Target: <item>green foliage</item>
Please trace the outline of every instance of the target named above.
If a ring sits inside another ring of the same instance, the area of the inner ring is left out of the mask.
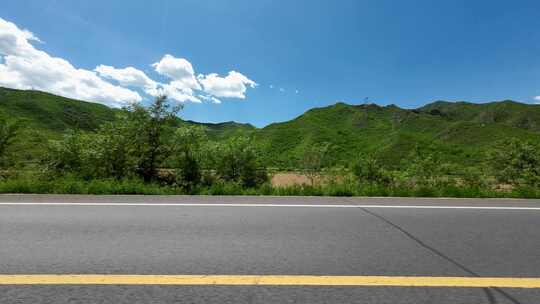
[[[176,115],[179,109],[171,107],[164,98],[159,98],[149,107],[135,105],[125,109],[111,109],[101,105],[73,100],[35,91],[20,91],[0,88],[0,117],[16,118],[20,127],[16,131],[15,124],[0,119],[0,165],[12,164],[10,171],[37,170],[37,160],[42,158],[46,174],[38,178],[34,190],[44,191],[55,185],[67,193],[131,191],[138,185],[152,185],[167,193],[277,194],[332,195],[465,196],[481,197],[506,195],[518,197],[537,197],[540,184],[539,154],[540,107],[507,101],[482,104],[437,102],[415,110],[401,109],[395,106],[337,104],[310,110],[293,120],[257,129],[250,125],[231,122],[216,124],[202,124],[179,119]],[[303,170],[311,181],[310,185],[274,188],[268,183],[267,165],[274,169]],[[8,170],[3,170],[4,183],[13,182],[7,189],[29,190]],[[513,188],[502,191],[495,182],[512,184]],[[328,177],[333,167],[339,167],[341,171]],[[483,170],[491,163],[492,172]],[[377,155],[358,159],[358,155]],[[502,142],[494,149],[493,141]],[[126,189],[118,190],[119,185],[125,185]]]
[[[149,107],[145,107],[139,104],[134,104],[129,108],[124,110],[125,115],[124,120],[128,127],[130,136],[132,136],[133,144],[130,154],[135,160],[137,174],[146,181],[156,180],[158,176],[158,169],[160,165],[171,153],[170,145],[167,145],[167,139],[166,132],[171,131],[170,128],[176,119],[176,115],[182,108],[172,108],[167,102],[166,96],[159,96],[155,100]]]
[[[527,141],[523,141],[515,139],[499,142],[490,154],[490,159],[495,177],[501,182],[509,183],[515,186],[536,187],[540,186],[540,144]]]
[[[441,178],[443,174],[443,164],[441,158],[440,153],[429,148],[423,148],[417,147],[412,151],[408,160],[406,160],[406,175],[417,184],[423,186],[433,186],[442,180]]]
[[[182,194],[181,190],[172,187],[155,183],[148,183],[136,178],[117,179],[99,179],[85,180],[80,178],[79,176],[69,175],[53,178],[41,174],[29,173],[25,173],[18,176],[0,181],[0,193],[29,193],[52,194],[98,194],[102,195],[111,194],[134,194],[157,195]]]
[[[335,166],[351,167],[356,161],[359,154],[375,154],[387,169],[405,169],[403,159],[417,147],[436,145],[442,163],[455,165],[460,168],[473,167],[482,168],[487,160],[485,156],[493,141],[513,138],[537,142],[540,129],[540,106],[505,101],[484,104],[436,102],[415,110],[401,109],[392,105],[383,107],[372,104],[364,105],[348,105],[341,102],[328,107],[312,109],[292,121],[272,124],[261,129],[256,129],[250,125],[231,122],[216,124],[204,124],[174,119],[173,125],[203,125],[210,141],[220,143],[234,137],[250,137],[260,150],[261,163],[270,167],[290,170],[301,169],[305,147],[314,144],[329,143],[329,148],[324,167]],[[17,161],[34,162],[39,158],[47,139],[60,139],[62,132],[68,129],[95,131],[104,123],[115,121],[120,110],[113,110],[102,105],[74,100],[35,91],[24,91],[0,88],[0,114],[18,119],[25,127],[20,130],[14,150],[20,151]],[[152,149],[140,155],[141,172],[152,171]],[[173,132],[165,132],[165,140],[172,140],[166,137]],[[139,138],[142,142],[144,135],[140,134]]]
[[[489,185],[488,177],[484,173],[482,170],[474,167],[465,168],[464,172],[462,172],[461,177],[463,185],[468,188],[473,189],[480,189],[488,187]]]
[[[223,143],[211,145],[208,150],[208,159],[211,160],[213,168],[215,168],[217,175],[226,182],[235,182],[239,183],[245,187],[255,187],[268,181],[268,175],[265,167],[260,164],[259,155],[259,151],[249,138],[243,137],[234,137]]]
[[[437,185],[436,187],[424,186],[411,187],[404,184],[396,183],[391,186],[375,184],[363,184],[359,186],[356,182],[347,179],[314,186],[308,185],[298,185],[283,187],[273,187],[267,183],[263,184],[258,187],[246,188],[237,182],[227,182],[218,179],[209,185],[201,185],[189,191],[181,187],[161,183],[145,182],[138,178],[110,179],[97,179],[85,180],[75,175],[69,174],[54,178],[35,172],[19,172],[10,178],[0,180],[0,193],[44,193],[67,194],[145,194],[149,195],[190,194],[223,195],[275,195],[298,196],[371,196],[426,197],[501,197],[524,198],[540,198],[540,188],[521,186],[507,192],[495,191],[488,188],[481,188],[462,186],[455,184]]]
[[[302,155],[301,163],[301,167],[303,171],[307,176],[310,181],[311,186],[314,186],[315,181],[320,174],[325,164],[329,148],[329,143],[324,143],[322,144],[309,144],[304,147]]]
[[[18,126],[15,122],[8,121],[0,117],[0,168],[4,167],[7,162],[7,156],[8,150],[12,145],[14,141],[17,134]]]
[[[199,126],[184,126],[176,129],[173,139],[173,152],[171,156],[173,168],[176,168],[175,177],[175,183],[189,192],[201,183],[202,175],[201,164],[203,157],[202,145],[206,140],[206,136],[204,128]]]
[[[7,117],[15,117],[30,128],[56,132],[61,132],[68,129],[78,129],[86,131],[96,130],[102,124],[114,120],[116,110],[107,107],[101,104],[80,101],[62,97],[43,92],[30,90],[26,91],[3,88],[0,87],[0,113]]]
[[[388,185],[392,183],[392,178],[390,174],[384,169],[380,163],[375,157],[371,156],[361,156],[358,160],[354,165],[352,169],[354,174],[358,179],[362,183],[375,184]]]
[[[56,176],[65,175],[76,172],[82,177],[92,177],[89,166],[92,160],[87,158],[95,154],[88,150],[90,147],[88,137],[79,131],[68,131],[61,140],[51,142],[45,155],[43,161],[46,172]]]
[[[94,166],[100,168],[96,177],[121,179],[125,177],[131,177],[135,175],[136,162],[132,156],[134,151],[138,148],[134,144],[132,135],[134,131],[132,125],[129,121],[128,114],[118,114],[122,117],[115,121],[103,124],[99,129],[95,135],[91,137],[92,142],[91,147],[95,152]]]
[[[158,97],[152,105],[148,107],[137,105],[122,110],[118,115],[118,120],[103,124],[96,133],[84,133],[80,131],[68,131],[61,140],[52,142],[44,159],[44,163],[47,170],[60,175],[75,174],[85,179],[98,178],[120,178],[137,175],[146,181],[156,180],[158,176],[158,168],[171,153],[170,145],[166,141],[165,133],[168,131],[169,125],[177,113],[176,109],[170,110],[164,97]]]

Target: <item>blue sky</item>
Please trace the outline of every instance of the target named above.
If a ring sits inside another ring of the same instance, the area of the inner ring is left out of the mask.
[[[77,68],[93,71],[99,64],[121,69],[131,66],[143,72],[153,81],[165,83],[170,80],[166,73],[159,73],[151,64],[160,62],[166,53],[191,63],[196,75],[216,73],[222,78],[233,70],[258,84],[254,89],[245,81],[245,98],[227,98],[217,91],[206,90],[203,94],[220,98],[220,105],[204,99],[201,103],[187,102],[182,116],[188,119],[211,122],[230,121],[248,122],[258,126],[291,119],[313,107],[328,105],[340,101],[362,103],[365,98],[382,105],[394,103],[402,107],[416,107],[435,100],[464,100],[478,102],[507,99],[533,103],[540,92],[540,1],[466,1],[458,0],[436,1],[339,0],[329,1],[304,0],[286,1],[268,0],[246,1],[242,0],[122,1],[19,0],[2,3],[1,18],[31,32],[43,42],[32,41],[34,47],[52,56],[64,59]],[[145,99],[151,98],[139,89],[131,87]]]

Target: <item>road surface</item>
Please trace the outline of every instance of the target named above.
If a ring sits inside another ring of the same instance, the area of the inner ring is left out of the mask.
[[[401,199],[369,198],[212,197],[79,196],[3,195],[0,199],[0,303],[392,303],[540,303],[540,201],[518,200]]]

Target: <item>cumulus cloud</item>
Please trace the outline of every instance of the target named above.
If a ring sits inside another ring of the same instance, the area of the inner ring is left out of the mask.
[[[0,86],[4,86],[19,89],[35,89],[45,91],[64,96],[79,99],[97,101],[112,106],[120,106],[132,102],[138,102],[143,99],[137,92],[106,82],[93,71],[77,68],[64,59],[52,56],[34,47],[30,42],[40,40],[29,31],[18,28],[15,24],[0,18],[0,54],[3,58],[3,62],[0,66]]]
[[[159,61],[153,64],[152,65],[158,73],[166,76],[176,82],[176,87],[182,86],[182,90],[183,89],[187,91],[195,89],[196,90],[200,90],[201,88],[195,76],[195,73],[192,64],[187,60],[183,58],[177,58],[171,55],[167,54]]]
[[[120,69],[115,68],[111,66],[104,65],[100,65],[94,69],[100,76],[105,78],[114,80],[123,86],[127,86],[140,87],[150,90],[156,89],[158,84],[147,76],[144,72],[135,68],[131,67]]]
[[[246,90],[248,86],[252,88],[256,87],[258,83],[256,83],[239,72],[232,71],[226,76],[221,78],[218,74],[214,73],[206,75],[199,75],[198,80],[202,85],[204,92],[205,92],[216,97],[235,98],[244,99]]]
[[[540,96],[537,96],[533,98],[536,100],[539,104],[540,102]]]
[[[179,58],[166,54],[157,62],[151,65],[157,73],[169,79],[169,83],[160,83],[152,80],[143,72],[132,67],[121,69],[103,65],[99,66],[95,69],[101,76],[118,81],[121,85],[139,87],[143,89],[146,93],[152,96],[163,94],[174,100],[181,102],[198,102],[207,101],[218,104],[222,101],[218,98],[237,98],[244,99],[248,87],[254,88],[257,84],[239,72],[231,71],[226,77],[221,77],[215,73],[204,75],[195,76],[195,71],[192,65],[187,59]]]
[[[93,71],[74,67],[71,63],[64,59],[52,56],[34,47],[30,42],[41,42],[34,34],[27,30],[18,28],[15,24],[0,18],[0,86],[21,89],[36,89],[68,97],[99,102],[112,106],[119,106],[143,100],[139,92],[151,96],[166,95],[170,98],[179,102],[200,102],[204,100],[214,103],[221,103],[220,98],[237,98],[244,99],[248,87],[253,88],[258,84],[237,71],[230,71],[226,77],[220,77],[217,73],[195,76],[195,71],[192,65],[187,59],[179,58],[166,54],[157,62],[151,65],[157,73],[167,78],[168,83],[163,83],[153,80],[142,71],[133,67],[119,68],[107,65],[98,65]]]
[[[178,81],[172,81],[167,84],[161,84],[161,86],[158,90],[158,94],[162,94],[166,95],[170,98],[180,102],[195,102],[200,103],[201,101],[200,96],[195,95],[192,89],[185,87],[185,83]]]

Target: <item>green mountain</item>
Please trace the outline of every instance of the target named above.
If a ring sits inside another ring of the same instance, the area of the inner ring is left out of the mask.
[[[280,168],[297,168],[304,150],[311,145],[329,144],[328,164],[348,166],[361,154],[375,154],[389,167],[399,167],[416,146],[437,150],[445,161],[462,166],[482,166],[486,151],[498,140],[508,138],[540,140],[540,106],[508,101],[494,102],[482,104],[438,101],[416,109],[403,109],[394,105],[380,106],[374,104],[352,105],[341,103],[325,107],[312,109],[290,121],[272,124],[259,129],[247,124],[228,122],[214,124],[185,121],[181,123],[205,126],[211,140],[222,140],[239,135],[250,135],[262,149],[264,160],[267,165]],[[98,104],[74,100],[36,91],[24,91],[0,88],[0,116],[17,119],[24,125],[17,148],[23,158],[30,160],[40,153],[48,139],[59,137],[65,129],[78,128],[89,131],[94,130],[102,123],[113,120],[117,110]]]
[[[208,137],[215,140],[220,140],[228,138],[235,136],[240,136],[249,134],[257,129],[253,125],[234,122],[233,121],[218,123],[204,123],[188,120],[184,123],[191,125],[195,125],[204,127],[206,129]]]
[[[485,153],[496,141],[507,138],[516,138],[540,140],[540,106],[523,104],[511,101],[503,101],[484,104],[436,102],[417,109],[402,109],[394,105],[382,107],[374,104],[362,105],[351,105],[340,103],[327,107],[312,109],[291,121],[270,125],[257,132],[257,139],[266,147],[268,163],[278,167],[294,167],[301,156],[303,148],[309,145],[330,143],[329,159],[331,163],[347,166],[361,154],[375,154],[389,167],[398,167],[410,154],[415,147],[429,147],[441,153],[441,157],[449,162],[461,165],[480,166],[485,157]]]
[[[69,129],[78,129],[86,131],[96,130],[101,124],[114,120],[117,110],[100,104],[71,99],[39,91],[10,89],[0,87],[0,117],[17,120],[21,127],[17,142],[14,148],[21,159],[31,161],[42,152],[49,139],[60,138],[63,132]],[[218,140],[241,134],[245,134],[256,129],[252,125],[233,122],[215,123],[201,123],[190,121],[180,121],[179,124],[199,125],[205,127],[210,139]]]
[[[540,106],[536,105],[526,104],[508,100],[497,102],[493,102],[482,104],[478,104],[463,102],[452,102],[438,101],[427,105],[419,109],[422,112],[440,116],[452,121],[463,121],[487,124],[498,124],[534,131],[540,131]]]
[[[62,97],[43,92],[30,90],[24,91],[4,88],[0,88],[0,116],[15,118],[20,121],[20,123],[32,128],[54,132],[58,132],[70,128],[78,128],[84,130],[94,130],[102,123],[113,120],[115,116],[115,110],[101,104],[80,101]]]
[[[101,104],[81,101],[58,96],[44,92],[28,90],[28,91],[3,88],[0,87],[0,116],[11,118],[16,118],[20,123],[33,129],[37,129],[53,133],[57,133],[65,130],[74,128],[89,131],[97,129],[102,123],[114,120],[116,110]],[[190,121],[185,122],[189,124],[205,126],[214,137],[224,137],[234,135],[238,130],[247,131],[255,129],[252,125],[233,122],[215,123],[201,123]]]

